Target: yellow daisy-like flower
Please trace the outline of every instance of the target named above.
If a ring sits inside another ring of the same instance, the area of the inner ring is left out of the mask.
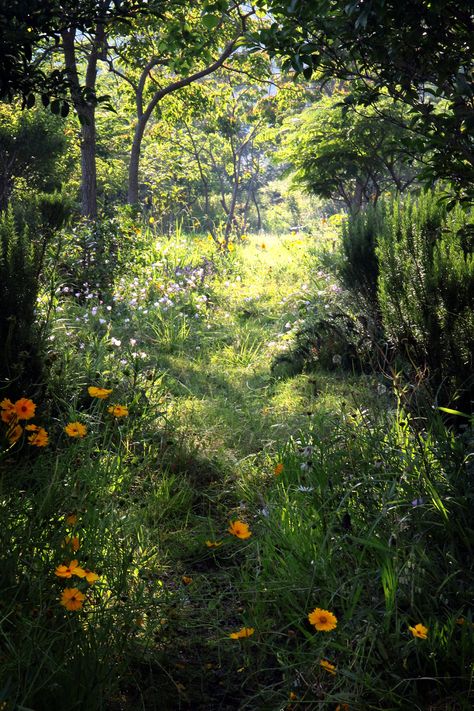
[[[7,424],[17,420],[17,414],[14,403],[12,402],[7,397],[0,402],[1,411],[0,416],[2,421]]]
[[[333,675],[337,674],[336,673],[336,667],[327,660],[321,658],[320,662],[320,666],[327,671]]]
[[[155,219],[152,215],[149,219],[149,224],[153,224],[155,223]]]
[[[261,243],[261,245],[260,245],[262,249],[266,249],[266,245],[265,243]]]
[[[281,462],[277,464],[276,465],[274,468],[274,473],[276,476],[280,475],[283,471],[284,470],[284,466]]]
[[[239,631],[228,634],[231,639],[236,639],[247,638],[254,634],[255,629],[251,627],[244,627],[239,630]]]
[[[428,633],[428,628],[423,625],[424,624],[419,623],[413,627],[409,626],[409,629],[413,636],[422,639],[427,639]]]
[[[100,577],[97,573],[93,572],[88,569],[87,569],[83,572],[86,572],[84,576],[87,582],[92,585],[93,584],[98,580],[100,579]]]
[[[55,575],[62,578],[70,578],[74,575],[81,578],[86,576],[86,571],[80,567],[77,559],[71,561],[68,565],[63,564],[58,566],[55,571]]]
[[[113,389],[107,389],[99,387],[91,386],[89,387],[88,388],[88,392],[90,396],[98,399],[107,399],[111,393]]]
[[[49,443],[49,437],[47,431],[41,427],[37,427],[35,431],[28,437],[29,444],[34,446],[41,447],[47,446]]]
[[[206,542],[205,543],[208,548],[216,548],[222,545],[222,541],[216,541],[206,540]]]
[[[129,412],[128,408],[124,406],[120,405],[116,405],[108,407],[108,412],[117,418],[128,416]]]
[[[70,422],[65,426],[64,430],[69,437],[76,438],[81,438],[85,436],[87,432],[86,426],[79,422]]]
[[[311,624],[315,626],[318,631],[324,631],[328,632],[336,628],[337,624],[337,619],[335,615],[331,612],[320,608],[315,608],[312,612],[308,614],[308,619]]]
[[[35,416],[36,405],[31,399],[21,398],[14,403],[14,406],[17,417],[21,420],[22,419],[26,420],[30,419]]]
[[[238,520],[230,522],[228,532],[233,535],[240,539],[248,539],[252,534],[247,524]]]
[[[63,592],[61,596],[60,604],[64,606],[68,611],[76,611],[81,609],[83,605],[85,599],[85,595],[80,592],[78,588],[66,588]]]

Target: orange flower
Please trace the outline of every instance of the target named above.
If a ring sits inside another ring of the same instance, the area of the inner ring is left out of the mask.
[[[88,583],[92,585],[93,584],[98,580],[100,579],[100,576],[96,573],[93,572],[86,568],[85,573],[85,578]]]
[[[41,447],[47,446],[49,443],[49,439],[47,431],[43,427],[38,427],[33,433],[33,434],[28,437],[28,441],[30,445]]]
[[[247,638],[254,634],[254,628],[250,627],[245,627],[239,630],[239,631],[228,634],[231,639],[236,639]]]
[[[241,539],[248,539],[252,535],[247,524],[238,520],[230,522],[228,530],[229,533]]]
[[[35,414],[36,405],[31,399],[21,398],[15,402],[14,406],[16,414],[19,420],[23,419],[27,420],[32,418]]]
[[[337,618],[333,613],[320,608],[316,608],[308,615],[308,619],[311,624],[313,624],[318,631],[324,631],[328,632],[336,628],[337,624]]]
[[[1,410],[0,416],[3,422],[8,424],[17,419],[17,415],[15,407],[13,403],[7,398],[5,398],[0,402],[0,406]]]
[[[321,658],[320,662],[320,666],[333,675],[337,674],[336,673],[336,667],[327,660]]]
[[[208,548],[216,548],[222,545],[222,541],[216,541],[206,540],[206,542],[205,543]]]
[[[87,428],[79,422],[71,422],[66,425],[64,429],[66,433],[69,437],[76,438],[81,438],[85,436],[87,432]]]
[[[188,585],[192,583],[193,581],[194,580],[190,577],[186,576],[182,576],[182,580],[183,584]]]
[[[422,639],[427,639],[428,633],[428,628],[423,625],[424,624],[419,623],[413,627],[409,626],[409,629],[413,636]]]
[[[83,601],[85,600],[85,595],[80,592],[78,588],[66,588],[63,592],[61,596],[60,604],[64,606],[68,611],[76,611],[81,609],[83,605]]]
[[[128,408],[124,406],[120,405],[109,406],[108,411],[109,413],[118,418],[128,416],[129,412]]]
[[[112,389],[106,389],[99,387],[91,386],[89,387],[88,388],[88,392],[90,396],[95,398],[102,399],[107,399],[112,391]]]
[[[63,564],[58,566],[55,571],[56,576],[63,578],[70,578],[74,575],[81,578],[86,576],[86,571],[80,567],[77,559],[71,561],[68,565]]]
[[[77,514],[73,513],[66,515],[66,523],[71,526],[75,526],[75,523],[76,525],[78,519]]]
[[[346,703],[342,703],[344,704],[338,704],[335,710],[336,711],[349,711],[349,705]]]
[[[284,467],[283,463],[279,462],[274,468],[274,474],[277,476],[283,472]]]

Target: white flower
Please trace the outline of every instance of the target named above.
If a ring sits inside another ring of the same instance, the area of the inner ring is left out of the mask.
[[[117,347],[121,346],[121,340],[117,339],[113,337],[111,339],[111,343],[112,345]]]

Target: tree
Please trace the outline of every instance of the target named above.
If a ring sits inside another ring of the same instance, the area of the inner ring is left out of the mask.
[[[136,23],[129,34],[127,42],[123,43],[123,37],[119,31],[115,40],[108,43],[108,61],[110,69],[125,81],[132,90],[136,113],[136,119],[129,163],[128,200],[129,204],[137,204],[139,199],[139,164],[143,138],[148,122],[161,101],[167,96],[205,78],[217,71],[236,50],[239,38],[245,33],[248,18],[253,14],[252,10],[243,10],[240,3],[223,1],[211,5],[207,2],[195,3],[192,8],[182,0],[174,0],[155,23],[148,22],[145,28],[142,23]],[[209,8],[213,9],[217,14],[208,12]]]
[[[431,158],[423,176],[431,181],[437,178],[450,181],[459,197],[470,200],[474,199],[474,79],[473,75],[474,37],[474,0],[445,0],[441,1],[415,0],[373,0],[367,3],[356,0],[339,0],[329,3],[325,0],[270,0],[264,4],[274,19],[271,26],[260,31],[255,44],[283,57],[285,67],[308,78],[316,71],[321,78],[338,78],[351,81],[351,92],[345,99],[346,103],[372,104],[386,91],[393,98],[404,102],[410,110],[411,129],[420,136],[420,152],[429,152]]]
[[[60,188],[62,174],[57,162],[65,150],[67,142],[64,134],[61,118],[53,116],[44,110],[34,109],[28,112],[22,111],[18,106],[2,103],[0,107],[0,211],[6,210],[16,184],[22,183],[25,188],[47,192]]]
[[[376,202],[380,195],[387,190],[401,193],[413,183],[416,175],[413,165],[416,150],[409,132],[404,125],[402,107],[386,98],[369,107],[353,106],[347,110],[343,103],[344,94],[336,92],[332,97],[322,97],[298,116],[287,119],[283,127],[282,148],[279,153],[280,160],[286,161],[294,173],[294,182],[309,191],[324,198],[341,200],[350,212],[358,212],[364,203]]]

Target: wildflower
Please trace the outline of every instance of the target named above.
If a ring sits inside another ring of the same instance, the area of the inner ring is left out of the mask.
[[[289,695],[289,699],[293,701],[293,700],[297,700],[298,697],[297,696],[295,692],[291,691]]]
[[[346,703],[342,703],[344,704],[338,704],[335,710],[336,711],[349,711],[349,705]]]
[[[413,636],[422,639],[427,639],[428,633],[428,628],[423,625],[424,624],[419,623],[413,627],[409,626],[409,629]]]
[[[216,548],[222,545],[222,541],[216,541],[206,540],[206,542],[205,543],[208,548]]]
[[[91,386],[89,387],[88,388],[88,392],[90,396],[95,398],[102,399],[107,399],[112,391],[112,389],[107,389],[99,387]]]
[[[155,223],[155,219],[152,215],[149,219],[149,224],[153,225]]]
[[[129,413],[129,411],[127,407],[120,405],[109,406],[108,411],[109,413],[118,418],[127,416]]]
[[[14,403],[15,411],[18,419],[31,419],[35,414],[36,405],[31,399],[21,398]]]
[[[68,611],[76,611],[81,609],[83,605],[83,601],[85,600],[85,595],[80,592],[78,588],[66,588],[63,592],[61,596],[60,604],[64,606]]]
[[[332,630],[336,628],[337,624],[337,618],[333,613],[323,609],[319,608],[315,608],[312,612],[308,614],[308,619],[311,624],[313,624],[318,631],[323,631],[327,632]]]
[[[47,446],[49,443],[49,439],[47,431],[43,427],[38,427],[28,438],[29,444],[34,446],[41,447]]]
[[[193,579],[190,577],[186,576],[182,576],[182,580],[183,584],[188,585],[193,582]]]
[[[90,585],[94,584],[98,579],[99,581],[100,577],[97,573],[93,572],[88,569],[85,569],[85,575],[83,576]]]
[[[23,432],[23,428],[19,425],[14,425],[9,428],[7,435],[10,443],[11,444],[12,444],[16,443],[21,436]]]
[[[77,559],[71,561],[68,565],[63,564],[58,566],[55,571],[55,575],[62,578],[71,578],[74,574],[78,577],[85,577],[86,571],[80,567]]]
[[[80,546],[80,542],[78,536],[66,536],[63,543],[63,547],[70,546],[74,552],[78,551]]]
[[[76,524],[78,519],[77,514],[72,513],[67,515],[65,520],[68,525],[73,526]]]
[[[17,415],[16,411],[15,406],[7,397],[0,402],[0,407],[2,411],[0,414],[1,419],[5,423],[9,423],[17,419]]]
[[[336,673],[336,667],[328,661],[324,659],[320,659],[320,666],[327,671],[333,675],[337,674]]]
[[[283,463],[279,462],[274,468],[274,474],[277,476],[283,472],[284,468],[284,467]]]
[[[241,539],[247,539],[252,535],[247,524],[238,520],[230,523],[228,530],[229,533]]]
[[[261,245],[260,245],[262,249],[266,249],[266,245],[265,243],[261,243]]]
[[[85,436],[87,432],[87,428],[79,422],[69,422],[64,429],[64,430],[69,437],[76,438],[81,438]]]
[[[254,628],[250,627],[244,627],[239,630],[239,631],[228,634],[231,639],[236,639],[247,638],[254,634]]]

